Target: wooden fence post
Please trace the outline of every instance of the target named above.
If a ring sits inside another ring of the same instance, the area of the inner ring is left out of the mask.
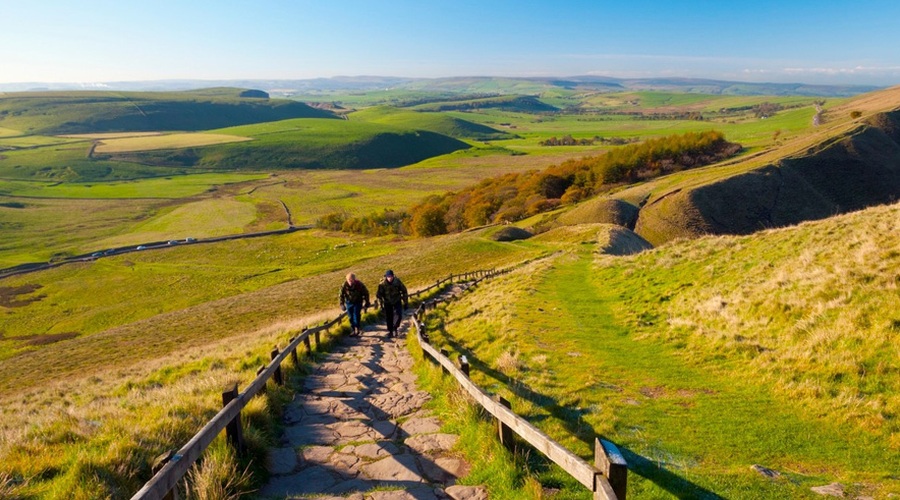
[[[299,367],[299,361],[297,352],[296,348],[291,351],[291,355],[292,361],[295,367]],[[296,337],[292,337],[289,341],[289,345],[293,344],[293,343],[296,339]]]
[[[260,366],[257,371],[256,374],[258,377],[264,370],[265,372],[266,367],[264,366]],[[260,393],[265,393],[266,391],[266,384],[263,384],[259,392]]]
[[[303,340],[306,350],[306,354],[308,358],[311,354],[312,350],[311,346],[311,342],[309,336],[307,335]]]
[[[321,341],[320,336],[320,329],[316,329],[314,333],[316,344],[316,351],[320,350]]]
[[[462,372],[467,376],[465,377],[469,377],[470,373],[470,366],[466,356],[462,354],[459,358],[460,368]]]
[[[616,446],[612,443],[608,441],[595,438],[595,455],[594,464],[596,468],[606,476],[618,499],[623,500],[626,498],[627,483],[627,464],[624,457]]]
[[[275,382],[279,385],[283,385],[283,379],[282,372],[280,364],[276,368],[273,377]],[[276,345],[275,347],[271,352],[271,359],[274,361],[278,356],[281,353]]]
[[[498,436],[502,444],[509,450],[513,450],[513,430],[505,424],[498,418],[497,420]],[[511,402],[498,395],[494,397],[497,402],[508,409],[511,409]]]
[[[241,422],[240,412],[238,413],[232,421],[227,424],[226,429],[227,440],[235,450],[238,456],[244,457],[246,449]],[[230,402],[238,397],[238,388],[237,383],[233,383],[226,387],[222,394],[223,407],[228,405]]]

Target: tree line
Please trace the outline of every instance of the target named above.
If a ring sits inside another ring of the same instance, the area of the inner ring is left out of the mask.
[[[351,217],[331,213],[317,221],[320,227],[370,234],[398,233],[419,236],[431,236],[459,231],[492,223],[512,222],[553,209],[563,204],[572,204],[615,187],[645,180],[676,171],[711,164],[733,155],[742,149],[740,145],[726,141],[723,132],[707,131],[672,135],[614,149],[601,155],[572,160],[537,171],[508,174],[483,180],[475,185],[457,192],[430,196],[407,212],[389,211],[362,217]]]

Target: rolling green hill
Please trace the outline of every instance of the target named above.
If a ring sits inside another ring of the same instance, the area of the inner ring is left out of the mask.
[[[212,169],[248,169],[252,170],[389,168],[412,164],[425,159],[468,148],[468,144],[448,136],[429,131],[388,126],[381,124],[342,120],[314,119],[295,119],[221,129],[210,131],[218,134],[233,135],[255,139],[250,141],[185,149],[144,151],[108,155],[109,160],[132,161],[148,164],[190,166]]]
[[[292,100],[242,97],[243,89],[204,89],[199,91],[179,92],[50,92],[12,93],[0,95],[0,127],[16,130],[23,134],[44,135],[77,134],[104,132],[190,130],[203,130],[238,125],[304,117],[311,118],[331,118],[332,114]]]
[[[617,200],[617,212],[621,211],[622,203],[630,205],[629,212],[638,211],[637,217],[628,217],[629,227],[656,246],[679,237],[695,237],[705,234],[746,234],[768,228],[785,226],[898,200],[900,193],[900,87],[866,95],[829,109],[823,115],[823,123],[787,142],[762,152],[688,173],[682,172],[634,186],[587,202],[592,208],[580,208],[568,219],[572,222],[621,222],[619,217],[608,209],[611,200]]]
[[[380,106],[357,111],[350,115],[350,119],[401,127],[430,131],[459,139],[469,139],[482,141],[507,139],[515,137],[513,135],[484,125],[446,115],[447,114],[418,112],[385,106]]]
[[[424,104],[411,108],[420,111],[429,111],[433,112],[444,111],[467,111],[483,109],[499,109],[505,111],[531,113],[551,112],[558,111],[558,108],[543,102],[539,99],[532,96],[511,95],[507,96],[480,98],[476,99],[454,100]]]

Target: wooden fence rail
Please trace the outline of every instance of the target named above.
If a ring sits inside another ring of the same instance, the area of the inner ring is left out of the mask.
[[[298,362],[297,351],[300,344],[304,344],[308,355],[312,350],[310,337],[314,337],[318,349],[321,333],[341,323],[347,313],[341,313],[337,317],[318,326],[305,329],[297,336],[291,338],[285,350],[274,349],[271,354],[272,358],[269,364],[259,369],[256,377],[243,392],[237,393],[237,384],[231,384],[223,390],[223,408],[196,434],[183,446],[177,451],[168,451],[156,458],[154,465],[154,476],[137,492],[132,496],[132,500],[176,499],[177,485],[187,472],[212,442],[225,429],[230,442],[240,455],[245,448],[240,419],[240,413],[253,397],[263,391],[269,379],[274,378],[277,384],[282,384],[281,365],[289,355],[296,366]],[[494,270],[472,272],[456,275],[452,274],[423,289],[411,293],[410,297],[416,297],[454,281],[480,280],[498,273]]]
[[[423,323],[426,310],[435,308],[438,300],[421,303],[414,314],[414,323],[419,343],[424,353],[440,365],[444,372],[453,376],[472,398],[497,420],[500,441],[508,447],[511,440],[508,432],[513,432],[535,449],[539,451],[587,488],[594,493],[593,499],[625,499],[627,480],[627,465],[623,456],[613,443],[595,438],[595,456],[593,465],[588,463],[552,439],[529,422],[513,412],[505,400],[495,398],[475,384],[469,377],[469,363],[465,356],[460,356],[460,367],[456,366],[449,358],[444,350],[435,348],[431,344]],[[472,284],[478,284],[479,279]]]

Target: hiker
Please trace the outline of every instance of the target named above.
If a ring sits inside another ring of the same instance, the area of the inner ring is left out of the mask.
[[[361,335],[361,313],[370,307],[370,297],[369,292],[365,285],[357,279],[355,273],[349,273],[341,287],[339,298],[341,309],[346,312],[350,322],[351,330],[350,336]]]
[[[384,312],[388,331],[388,337],[392,337],[396,335],[402,319],[402,310],[408,308],[408,293],[406,288],[400,279],[395,276],[392,270],[387,270],[377,289],[376,298]]]

